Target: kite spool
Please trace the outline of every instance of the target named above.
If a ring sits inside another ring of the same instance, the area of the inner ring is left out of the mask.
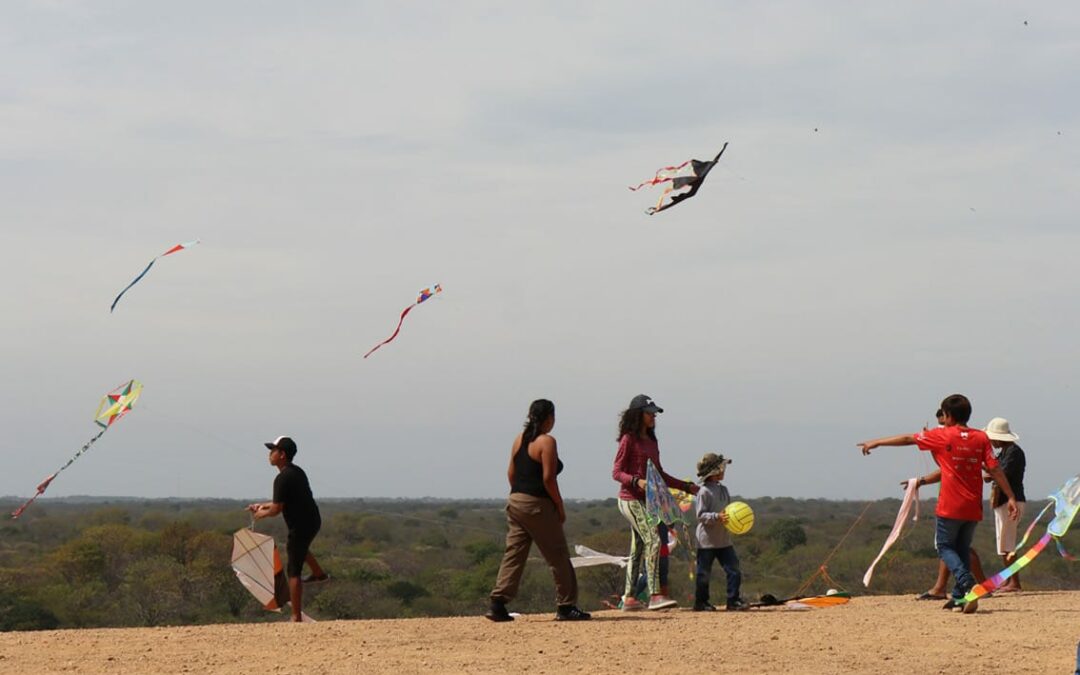
[[[725,507],[724,511],[728,518],[724,526],[732,533],[738,535],[747,533],[752,527],[754,523],[754,514],[750,506],[743,502],[731,502]]]

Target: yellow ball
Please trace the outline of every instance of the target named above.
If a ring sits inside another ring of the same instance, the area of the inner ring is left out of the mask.
[[[728,518],[725,524],[726,528],[732,533],[738,535],[747,533],[752,528],[754,521],[754,514],[750,506],[743,502],[731,502],[725,507],[724,511]]]

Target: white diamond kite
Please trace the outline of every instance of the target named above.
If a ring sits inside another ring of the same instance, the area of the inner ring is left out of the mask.
[[[280,556],[273,538],[268,535],[259,533],[250,528],[244,528],[234,533],[231,565],[239,580],[264,608],[273,611],[280,611],[289,601],[289,588]],[[302,614],[303,622],[314,622],[307,614]]]

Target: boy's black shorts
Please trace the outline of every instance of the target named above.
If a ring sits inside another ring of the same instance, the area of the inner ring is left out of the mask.
[[[312,531],[289,530],[286,544],[287,560],[287,577],[300,577],[302,573],[302,568],[312,542],[320,530],[316,529]]]

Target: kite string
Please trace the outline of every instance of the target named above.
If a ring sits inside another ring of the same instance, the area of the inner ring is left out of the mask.
[[[176,425],[197,433],[208,439],[215,441],[223,447],[239,452],[248,452],[228,439],[216,435],[206,431],[201,428],[186,422],[181,419],[157,409],[146,405],[145,403],[141,403],[140,408],[144,410],[148,410],[157,415],[167,418],[168,421]]]
[[[841,546],[863,518],[869,509],[875,502],[869,501],[859,515],[829,554],[825,558],[821,563],[818,568],[799,588],[794,595],[798,598],[805,591],[818,576],[822,576],[826,583],[835,583],[827,573],[827,564],[837,552]]]
[[[884,562],[883,576],[888,577],[891,571],[894,562],[898,557],[901,551],[899,545],[903,544],[915,528],[915,524],[903,529],[898,537],[888,549],[879,562]],[[918,452],[918,459],[914,461],[919,471],[915,479],[917,481],[926,475],[930,474],[930,461],[928,457],[929,453]],[[919,503],[922,499],[916,494],[914,506],[915,514],[912,518],[913,523],[917,523],[919,519]],[[923,425],[924,431],[930,427],[928,422]],[[926,487],[925,483],[922,487]]]
[[[901,551],[899,545],[905,543],[907,538],[911,535],[915,528],[915,525],[904,529],[896,540],[888,553],[882,558],[884,565],[883,576],[888,577],[891,571],[893,564],[898,557]],[[916,478],[917,481],[924,476],[932,473],[930,461],[928,457],[929,453],[918,452],[918,459],[915,463],[919,469],[919,474]],[[917,500],[914,506],[916,512],[912,520],[917,523],[919,519],[919,504],[920,498],[916,497]],[[923,427],[924,431],[930,427],[928,421]]]
[[[750,180],[743,176],[730,167],[726,161],[721,159],[718,164],[731,173],[740,180],[746,182]]]
[[[367,512],[392,517],[470,530],[504,538],[506,532],[498,532],[494,530],[465,525],[450,520],[427,518],[368,508],[364,508],[360,512]],[[238,451],[243,451],[240,447],[227,439],[205,431],[195,426],[148,406],[144,403],[139,407],[144,410],[150,410],[156,414],[168,418],[173,423],[191,430],[219,443],[224,447]]]

